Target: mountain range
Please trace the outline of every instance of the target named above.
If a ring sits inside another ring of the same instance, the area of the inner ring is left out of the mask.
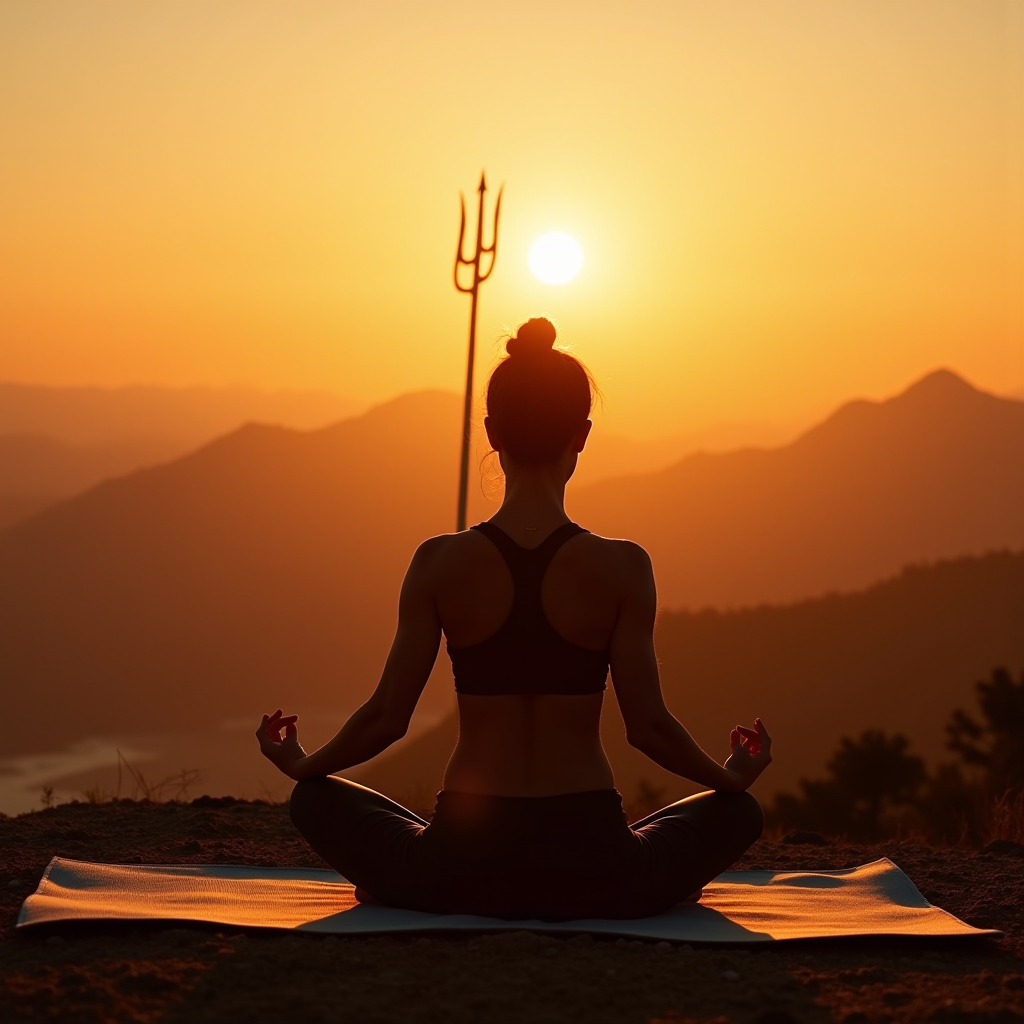
[[[0,671],[18,727],[6,739],[10,754],[49,749],[85,736],[177,730],[196,716],[213,723],[279,705],[344,714],[369,695],[393,633],[400,579],[418,542],[453,525],[461,401],[456,396],[433,391],[404,397],[315,432],[250,424],[171,463],[112,480],[0,533]],[[788,446],[720,455],[693,454],[667,469],[572,489],[570,512],[591,529],[639,540],[653,552],[662,607],[695,609],[798,600],[829,591],[861,588],[916,562],[1005,548],[1019,549],[1024,541],[1024,404],[985,394],[942,371],[884,403],[851,403]],[[452,706],[443,665],[423,696],[427,712],[438,715]],[[493,509],[473,487],[471,512],[478,519]]]
[[[322,426],[358,412],[360,404],[328,392],[264,392],[249,388],[177,388],[138,386],[117,388],[57,387],[0,382],[0,530],[20,522],[46,507],[84,491],[103,480],[177,458],[251,420],[264,420],[301,429]]]
[[[697,454],[659,472],[606,481],[570,494],[566,504],[572,517],[600,534],[629,537],[648,548],[654,562],[661,604],[669,607],[734,606],[792,601],[833,590],[859,589],[899,571],[905,564],[1024,545],[1024,403],[983,393],[948,371],[934,372],[897,396],[883,402],[853,401],[788,445],[772,450],[748,450],[722,454]]]
[[[322,427],[358,411],[356,403],[326,392],[262,392],[251,389],[129,387],[125,388],[61,388],[0,383],[0,530],[27,519],[44,508],[81,493],[104,480],[177,459],[250,421],[299,429]],[[640,439],[597,430],[586,459],[578,468],[575,486],[627,473],[659,470],[698,450],[720,451],[751,443],[778,443],[795,435],[794,424],[757,422],[719,424],[678,435]]]

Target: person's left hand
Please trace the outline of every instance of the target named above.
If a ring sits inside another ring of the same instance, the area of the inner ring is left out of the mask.
[[[730,737],[731,753],[724,766],[738,781],[742,789],[746,791],[771,762],[771,738],[768,734],[761,719],[756,718],[754,730],[737,724]]]
[[[301,766],[307,755],[297,740],[297,715],[284,716],[282,710],[278,709],[272,716],[263,715],[262,721],[256,733],[262,753],[284,774],[297,781],[302,778]],[[285,737],[280,736],[283,728]]]

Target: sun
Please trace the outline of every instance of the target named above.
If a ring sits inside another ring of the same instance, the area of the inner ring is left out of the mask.
[[[542,282],[551,285],[562,285],[574,279],[580,272],[583,262],[582,248],[576,239],[564,232],[555,231],[544,234],[533,243],[529,251],[528,260],[532,272]]]

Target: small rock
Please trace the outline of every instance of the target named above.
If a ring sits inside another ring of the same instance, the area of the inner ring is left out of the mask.
[[[734,982],[740,980],[740,974],[734,970],[726,970],[721,973],[724,981]]]
[[[1009,840],[1003,839],[998,839],[989,843],[982,848],[980,852],[999,856],[1024,857],[1024,846]]]
[[[12,889],[16,889],[21,888],[22,884],[21,880],[16,878],[11,878],[7,884],[8,888]]]

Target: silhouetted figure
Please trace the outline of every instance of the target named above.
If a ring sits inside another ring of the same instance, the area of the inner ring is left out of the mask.
[[[770,762],[770,739],[760,721],[731,734],[731,754],[723,767],[706,755],[664,705],[653,641],[656,595],[650,558],[638,544],[595,536],[567,520],[563,493],[591,429],[592,380],[578,359],[553,347],[556,329],[544,318],[521,325],[488,383],[485,429],[506,476],[505,498],[494,518],[467,531],[433,538],[419,546],[402,586],[397,633],[376,691],[330,742],[308,756],[298,743],[294,716],[265,715],[257,733],[263,753],[297,783],[291,798],[291,819],[317,853],[357,886],[357,896],[422,911],[552,920],[647,916],[699,895],[702,886],[732,864],[761,835],[763,812],[746,790]],[[382,795],[331,774],[365,762],[403,736],[436,658],[443,632],[452,661],[461,727],[430,824]],[[600,739],[599,726],[608,666],[630,743],[664,768],[711,790],[682,800],[628,826]]]

